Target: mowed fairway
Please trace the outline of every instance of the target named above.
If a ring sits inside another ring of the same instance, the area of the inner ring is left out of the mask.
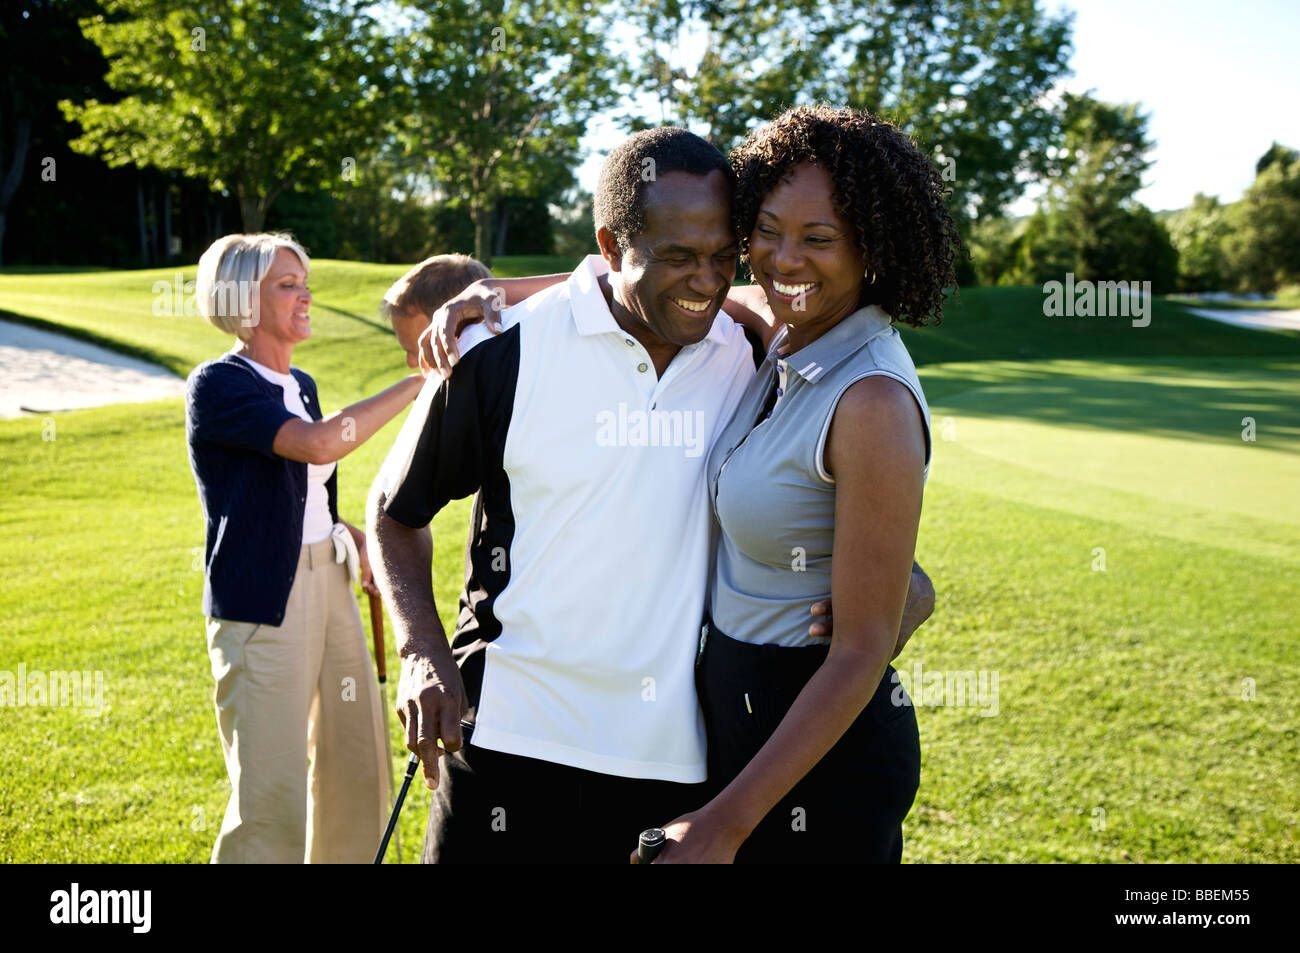
[[[1299,860],[1296,764],[1300,758],[1294,703],[1300,688],[1300,363],[1184,360],[1162,364],[1098,362],[988,363],[975,370],[955,364],[921,369],[932,397],[936,442],[919,555],[937,581],[940,607],[897,664],[907,678],[919,661],[923,685],[943,670],[998,672],[996,709],[919,707],[925,765],[908,848],[914,860],[1226,862]],[[1243,441],[1241,418],[1256,418],[1255,442]]]
[[[939,589],[938,610],[896,662],[918,704],[934,672],[997,673],[996,704],[919,707],[924,762],[920,794],[906,826],[905,858],[914,861],[1300,862],[1300,751],[1295,704],[1300,683],[1300,335],[1222,327],[1158,302],[1150,328],[1045,319],[1032,288],[967,291],[939,329],[906,333],[931,404],[936,445],[917,554]],[[202,522],[184,451],[183,407],[176,400],[62,414],[0,423],[0,671],[103,671],[107,706],[100,716],[57,706],[0,708],[0,861],[206,862],[229,792],[215,726],[200,607]],[[180,372],[226,349],[229,341],[197,319],[153,315],[155,272],[0,276],[0,310],[73,328],[148,354]],[[314,268],[314,338],[295,352],[295,362],[317,378],[327,413],[402,376],[402,356],[374,312],[374,301],[402,267],[319,261]],[[445,623],[455,615],[469,505],[462,500],[435,520],[435,590]],[[369,483],[401,418],[340,466],[340,513],[358,523]],[[402,816],[403,854],[413,860],[429,796],[417,785]],[[506,261],[498,271],[550,270],[564,263]],[[404,760],[394,722],[395,769]]]

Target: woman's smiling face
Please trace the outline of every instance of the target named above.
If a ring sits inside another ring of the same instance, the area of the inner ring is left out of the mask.
[[[312,298],[307,286],[307,272],[298,256],[289,248],[279,248],[267,274],[259,283],[258,290],[260,307],[254,332],[267,338],[292,345],[309,338],[311,334],[309,308]]]
[[[750,266],[756,281],[763,287],[776,320],[790,326],[793,338],[811,339],[858,309],[866,265],[851,225],[844,221],[835,207],[833,182],[824,170],[807,162],[794,166],[762,200],[750,240]]]

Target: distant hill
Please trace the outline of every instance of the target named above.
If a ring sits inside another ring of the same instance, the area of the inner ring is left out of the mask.
[[[1136,327],[1125,317],[1048,317],[1043,314],[1044,293],[1038,288],[976,288],[961,290],[959,302],[949,298],[940,327],[919,329],[899,326],[908,348],[917,365],[955,361],[1046,359],[1074,358],[1215,357],[1275,356],[1293,358],[1300,356],[1300,332],[1248,330],[1204,319],[1163,298],[1153,299],[1150,326]]]

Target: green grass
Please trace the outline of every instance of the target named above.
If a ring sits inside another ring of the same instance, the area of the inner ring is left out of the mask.
[[[1300,754],[1291,707],[1300,683],[1297,617],[1300,581],[1300,360],[1255,368],[1249,361],[982,364],[974,387],[968,365],[924,368],[923,380],[939,382],[931,406],[937,438],[921,533],[920,558],[938,583],[940,606],[897,664],[906,674],[917,660],[932,671],[984,669],[999,672],[999,715],[985,718],[972,708],[921,708],[924,772],[907,848],[913,860],[1224,862],[1300,860],[1295,765]],[[1243,441],[1239,418],[1250,410],[1259,421],[1255,443]],[[1242,698],[1247,678],[1254,679],[1254,700]]]
[[[200,603],[203,526],[184,450],[183,410],[178,400],[82,411],[57,416],[53,440],[45,440],[41,418],[0,422],[0,459],[4,474],[0,518],[0,572],[7,581],[0,602],[0,670],[97,670],[105,672],[107,709],[100,717],[56,707],[0,709],[0,862],[206,861],[229,793],[214,717]],[[448,625],[454,617],[469,503],[460,500],[436,519],[436,597]],[[396,434],[397,422],[340,464],[340,513],[360,524],[369,481]],[[415,790],[403,824],[404,847],[417,843],[428,792]],[[390,636],[387,648],[389,672],[399,671]]]
[[[1249,331],[1200,319],[1157,300],[1150,328],[1133,328],[1123,320],[1044,318],[1036,289],[973,289],[934,330],[904,331],[932,407],[935,448],[917,554],[939,589],[939,608],[896,664],[901,671],[988,670],[999,672],[999,713],[983,718],[976,708],[921,708],[923,784],[905,830],[912,861],[1300,862],[1300,751],[1293,708],[1300,681],[1300,333]],[[108,709],[98,718],[64,708],[0,709],[0,861],[206,861],[229,794],[213,714],[194,557],[204,532],[185,456],[182,405],[173,400],[68,413],[0,423],[0,669],[104,671]],[[153,316],[152,271],[0,276],[0,307],[149,353],[179,373],[227,348],[228,340],[199,320]],[[314,337],[295,352],[295,362],[316,376],[327,412],[396,380],[406,371],[391,335],[374,317],[374,302],[402,267],[314,262]],[[468,504],[461,500],[435,520],[435,593],[449,625],[460,586]],[[340,512],[359,522],[365,492],[401,420],[342,461]],[[428,792],[416,786],[403,813],[403,849],[410,861],[421,834]],[[1255,419],[1255,440],[1242,440],[1244,416]],[[554,270],[565,263],[529,262],[529,270]]]

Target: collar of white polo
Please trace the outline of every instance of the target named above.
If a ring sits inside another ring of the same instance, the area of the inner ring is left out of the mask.
[[[607,262],[599,255],[587,255],[570,276],[572,311],[577,330],[583,335],[593,335],[610,333],[628,337],[627,332],[620,327],[613,317],[598,282],[598,278],[609,271]],[[719,325],[723,314],[720,310],[704,340],[714,344],[725,344],[728,340]]]

